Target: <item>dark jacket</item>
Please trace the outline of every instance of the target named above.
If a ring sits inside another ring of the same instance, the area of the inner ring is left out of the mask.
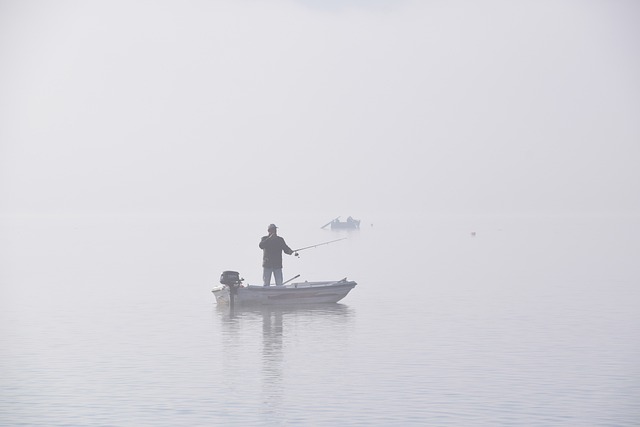
[[[269,236],[262,236],[259,246],[263,251],[263,262],[262,266],[268,268],[282,268],[282,251],[289,255],[293,254],[293,250],[289,247],[287,245],[282,237],[275,235],[269,239]]]

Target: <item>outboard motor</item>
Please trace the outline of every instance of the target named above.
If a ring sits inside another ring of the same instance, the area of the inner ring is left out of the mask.
[[[234,271],[223,271],[220,277],[220,283],[226,285],[230,287],[240,285],[243,279],[241,279],[238,272]]]
[[[229,294],[230,308],[234,308],[235,295],[236,295],[241,284],[244,279],[240,278],[239,273],[235,271],[223,271],[220,278],[220,283],[229,287]]]

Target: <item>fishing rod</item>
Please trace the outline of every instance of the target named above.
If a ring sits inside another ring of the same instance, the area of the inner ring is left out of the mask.
[[[299,277],[301,275],[299,274],[295,276],[282,283],[282,285],[284,285],[293,280]]]
[[[339,220],[340,216],[337,217],[321,227],[321,229],[323,229],[329,225],[333,222]]]
[[[314,248],[318,246],[324,245],[346,239],[346,237],[345,237],[343,238],[342,238],[326,242],[318,244],[305,247],[297,249],[293,251],[295,256],[298,256],[298,252],[304,250],[311,248]]]

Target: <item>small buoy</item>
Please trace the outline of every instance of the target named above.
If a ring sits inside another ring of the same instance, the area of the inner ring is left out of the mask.
[[[475,232],[471,232],[471,236],[474,237],[476,236],[476,232],[474,231]]]

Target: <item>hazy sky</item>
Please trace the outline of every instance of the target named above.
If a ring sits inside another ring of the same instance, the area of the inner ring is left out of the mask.
[[[0,213],[101,212],[209,212],[229,209],[323,211],[356,216],[389,210],[429,213],[614,212],[640,215],[640,1],[311,1],[48,1],[0,0]]]

